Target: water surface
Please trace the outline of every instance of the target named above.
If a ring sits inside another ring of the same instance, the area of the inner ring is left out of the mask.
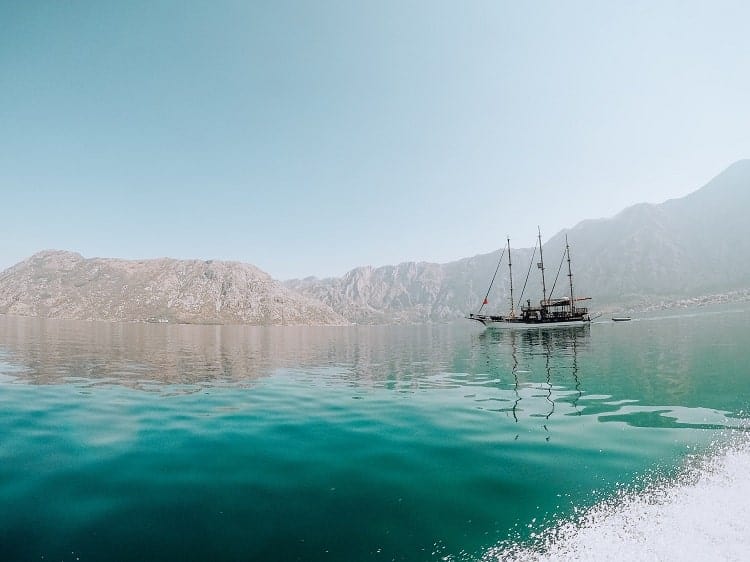
[[[693,455],[702,455],[744,427],[750,392],[750,329],[747,311],[736,305],[643,317],[628,323],[601,322],[588,328],[494,332],[464,323],[429,326],[322,328],[269,328],[91,323],[0,317],[0,559],[161,560],[473,560],[498,555],[498,545],[532,545],[536,535],[627,489],[646,488],[651,480],[674,478]]]

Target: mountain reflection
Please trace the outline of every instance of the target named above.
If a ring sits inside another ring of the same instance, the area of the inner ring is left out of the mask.
[[[474,409],[492,417],[505,417],[514,434],[541,431],[544,438],[555,438],[554,430],[578,419],[582,427],[585,421],[688,427],[727,426],[726,412],[716,410],[715,390],[730,384],[738,401],[732,415],[744,417],[746,394],[735,389],[746,388],[744,346],[716,347],[700,327],[675,321],[653,322],[649,328],[604,325],[548,329],[510,330],[478,330],[463,323],[435,325],[323,327],[271,327],[109,323],[25,318],[0,315],[0,377],[33,384],[109,384],[154,391],[170,384],[174,392],[193,392],[206,386],[251,384],[277,375],[296,377],[311,388],[350,388],[353,398],[362,399],[372,391],[384,390]],[[675,343],[674,330],[682,329],[683,338]],[[724,379],[713,375],[722,362]],[[726,340],[718,329],[715,339]]]
[[[463,325],[445,326],[276,327],[178,325],[89,322],[0,316],[0,370],[35,384],[54,384],[80,379],[139,387],[155,384],[186,385],[246,382],[269,376],[281,368],[309,372],[331,371],[354,386],[372,386],[401,391],[470,386],[489,389],[497,379],[511,378],[514,395],[512,413],[516,417],[523,388],[533,380],[544,385],[547,408],[542,414],[549,418],[553,414],[560,370],[571,370],[580,396],[576,352],[588,339],[587,330],[568,329],[497,332],[489,330],[474,334]],[[545,362],[540,372],[539,358]]]
[[[356,384],[403,388],[420,387],[420,377],[450,370],[456,355],[455,335],[465,336],[465,331],[443,326],[282,327],[218,326],[90,322],[0,316],[0,370],[34,384],[54,384],[75,379],[85,379],[141,387],[151,384],[194,384],[250,381],[272,374],[279,369],[306,370],[333,369]]]

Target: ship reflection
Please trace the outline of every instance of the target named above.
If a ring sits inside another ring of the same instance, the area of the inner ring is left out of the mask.
[[[578,404],[583,394],[580,376],[579,353],[588,347],[590,342],[590,329],[587,325],[563,328],[530,330],[485,330],[476,336],[478,347],[484,355],[484,363],[494,369],[498,381],[497,388],[501,395],[494,397],[496,401],[508,400],[509,406],[494,410],[509,415],[516,424],[536,420],[542,420],[538,427],[544,430],[546,441],[550,440],[550,422],[555,415],[580,416],[582,412]],[[559,412],[561,404],[566,407]]]

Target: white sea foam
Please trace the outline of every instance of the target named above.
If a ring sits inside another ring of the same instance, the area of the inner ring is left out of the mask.
[[[588,561],[619,560],[633,561],[652,560],[665,561],[748,560],[750,556],[750,444],[746,439],[735,443],[689,467],[677,479],[667,483],[654,483],[638,493],[622,493],[615,499],[596,505],[574,521],[564,522],[540,535],[533,546],[498,545],[485,554],[483,561],[553,561],[565,560]]]

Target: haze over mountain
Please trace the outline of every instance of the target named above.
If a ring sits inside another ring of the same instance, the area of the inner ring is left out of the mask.
[[[545,246],[553,256],[561,252],[566,234],[574,245],[577,285],[584,291],[606,301],[621,301],[633,296],[649,295],[684,296],[750,287],[750,223],[747,216],[750,211],[750,160],[741,160],[733,164],[700,189],[684,197],[667,201],[661,204],[641,204],[630,207],[610,219],[586,221],[553,237]]]
[[[637,204],[610,218],[585,221],[552,237],[543,247],[547,276],[547,290],[551,289],[562,258],[566,234],[570,243],[576,294],[592,296],[594,306],[627,304],[650,299],[671,299],[750,287],[750,225],[747,214],[750,209],[750,160],[741,160],[732,165],[700,189],[684,197],[659,204]],[[288,287],[326,303],[350,320],[358,322],[439,321],[460,317],[477,308],[482,301],[501,253],[497,251],[444,264],[411,262],[377,268],[362,267],[351,270],[341,278],[289,280]],[[490,296],[490,309],[500,312],[508,309],[509,278],[504,260]],[[530,264],[531,249],[513,249],[514,287],[518,298]],[[523,299],[539,300],[541,293],[538,271],[533,267]],[[565,264],[554,289],[556,296],[568,290]],[[504,227],[499,219],[496,230],[499,239]]]
[[[162,259],[140,261],[96,258],[86,259],[77,253],[61,251],[43,251],[12,267],[0,274],[0,313],[30,316],[94,320],[175,322],[213,324],[347,324],[346,320],[322,303],[296,293],[274,280],[266,273],[251,265],[234,262]]]
[[[74,252],[44,251],[0,273],[0,313],[50,317],[127,321],[265,324],[324,324],[447,321],[476,310],[484,297],[501,255],[500,250],[444,264],[408,262],[392,266],[355,268],[339,278],[290,280],[280,284],[255,266],[234,262],[162,259],[134,261],[98,258],[86,259]],[[562,262],[566,235],[570,243],[576,294],[593,297],[592,308],[680,298],[750,288],[750,223],[746,217],[750,206],[750,160],[741,160],[730,166],[702,188],[686,196],[659,204],[637,204],[608,219],[587,220],[552,237],[543,247],[548,291],[559,297],[568,292],[566,265]],[[512,249],[515,296],[518,301],[537,300],[542,296],[536,249]],[[489,297],[488,311],[505,312],[509,306],[509,281],[506,254]],[[502,221],[498,221],[496,232],[503,232]]]

